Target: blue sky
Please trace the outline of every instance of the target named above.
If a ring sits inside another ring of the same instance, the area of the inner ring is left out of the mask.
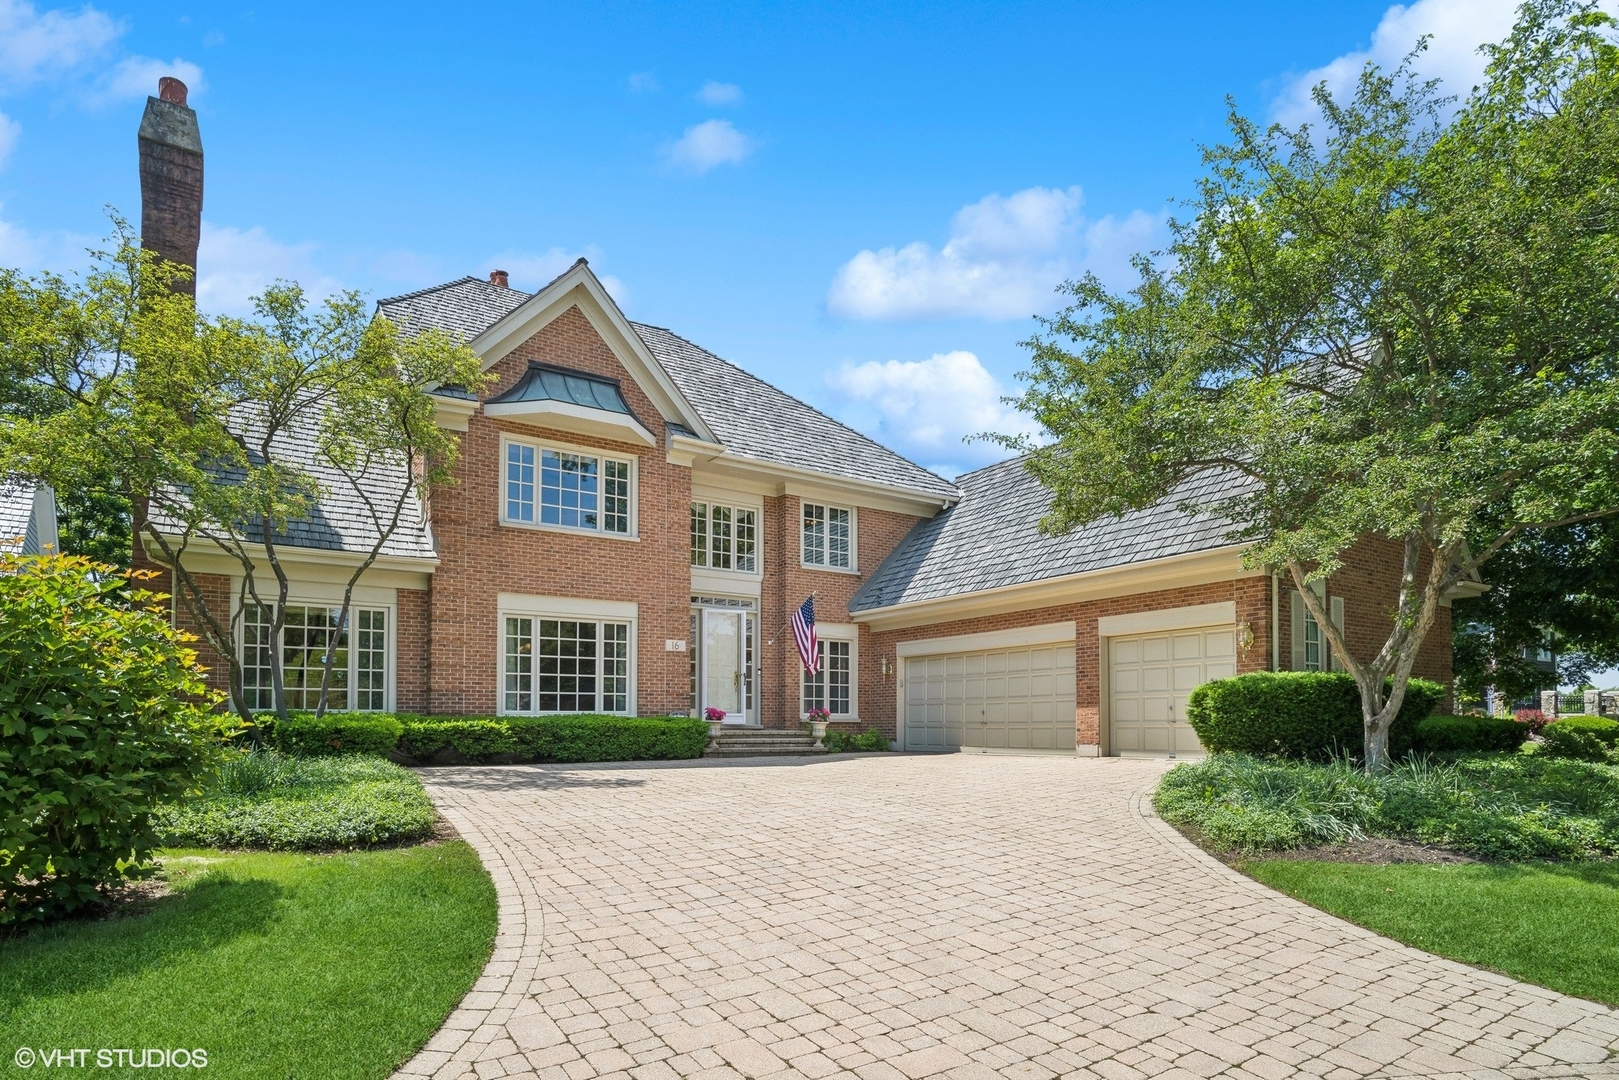
[[[1475,45],[1504,31],[1512,10],[1499,0],[1421,0],[1405,9],[1378,2],[1181,4],[511,5],[52,5],[0,2],[0,265],[68,270],[80,267],[110,205],[139,220],[134,129],[160,73],[191,82],[208,158],[199,296],[212,310],[237,311],[271,278],[291,276],[317,292],[351,286],[378,298],[501,266],[529,290],[585,254],[633,318],[669,327],[949,475],[1002,456],[995,447],[962,444],[963,434],[1022,425],[997,399],[1014,387],[1034,315],[1055,310],[1054,284],[1089,268],[1116,282],[1130,254],[1160,240],[1168,202],[1192,189],[1200,144],[1220,138],[1227,94],[1254,116],[1303,119],[1302,90],[1323,77],[1341,86],[1366,58],[1397,60],[1422,32],[1435,35],[1427,69],[1462,87],[1479,67]]]

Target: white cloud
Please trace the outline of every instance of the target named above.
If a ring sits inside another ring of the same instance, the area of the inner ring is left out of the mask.
[[[25,0],[0,0],[0,81],[16,87],[50,75],[70,70],[96,57],[123,33],[124,26],[106,14],[87,5],[74,14],[60,10],[41,11]]]
[[[120,61],[107,72],[87,97],[89,104],[100,105],[130,99],[139,99],[157,94],[159,79],[164,76],[173,76],[185,83],[191,95],[200,94],[206,87],[202,70],[198,65],[177,57],[169,62],[141,56],[130,56]]]
[[[696,94],[698,101],[711,106],[720,107],[740,104],[744,99],[743,91],[735,84],[708,80]]]
[[[198,307],[210,313],[243,316],[252,314],[252,298],[278,279],[298,282],[312,301],[318,301],[341,290],[343,284],[320,269],[314,258],[318,246],[313,243],[284,244],[271,236],[261,225],[245,229],[203,222],[199,252]]]
[[[652,71],[632,73],[628,78],[628,86],[633,93],[654,92],[661,90],[661,86]]]
[[[1122,219],[1109,216],[1093,221],[1083,217],[1081,190],[1034,187],[1004,197],[995,193],[959,210],[952,219],[950,240],[939,250],[920,240],[904,246],[862,251],[837,270],[827,298],[828,311],[839,317],[873,320],[911,320],[968,317],[999,319],[1026,317],[1055,307],[1054,289],[1060,282],[1092,269],[1106,281],[1122,282],[1130,255],[1149,246],[1164,225],[1164,217],[1137,210]]]
[[[21,132],[20,124],[0,112],[0,168],[4,167],[7,158],[19,139]]]
[[[1324,82],[1336,98],[1350,95],[1365,64],[1371,61],[1387,71],[1396,67],[1424,35],[1431,36],[1426,51],[1417,58],[1415,68],[1423,78],[1441,78],[1444,94],[1463,95],[1482,80],[1486,61],[1478,46],[1504,39],[1512,29],[1517,0],[1418,0],[1410,5],[1391,5],[1380,19],[1367,48],[1346,53],[1324,65],[1290,79],[1272,106],[1277,120],[1291,126],[1319,122],[1320,114],[1310,96],[1315,85]]]
[[[700,175],[721,164],[738,164],[751,154],[755,146],[754,142],[736,129],[729,120],[712,119],[687,128],[681,138],[669,147],[668,156],[672,164]]]
[[[88,249],[106,247],[104,241],[94,237],[64,231],[34,232],[0,216],[0,267],[31,273],[49,271],[68,276],[81,271],[89,264]]]
[[[1009,393],[972,352],[960,350],[935,354],[926,360],[846,363],[825,377],[839,403],[838,414],[857,429],[915,459],[949,475],[1006,457],[1005,450],[993,444],[963,442],[965,437],[987,432],[1007,434],[1035,434],[1039,430],[1032,420],[1000,400]]]
[[[614,276],[602,274],[595,264],[601,259],[600,251],[592,247],[582,251],[569,251],[561,247],[553,247],[542,253],[525,252],[508,249],[485,260],[489,269],[506,269],[512,287],[530,292],[536,291],[568,269],[578,258],[583,257],[591,261],[593,270],[611,297],[623,308],[629,302],[629,293],[622,281]]]

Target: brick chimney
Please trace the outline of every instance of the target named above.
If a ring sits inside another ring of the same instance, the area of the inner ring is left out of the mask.
[[[165,76],[159,80],[159,96],[148,98],[138,134],[141,199],[141,246],[169,261],[196,269],[200,237],[203,191],[203,153],[196,113],[187,106],[187,87],[178,79]],[[195,296],[195,279],[173,282],[174,289]]]
[[[509,283],[509,273],[505,270],[498,269],[490,271],[489,276],[490,282],[498,286],[505,288],[510,288]]]

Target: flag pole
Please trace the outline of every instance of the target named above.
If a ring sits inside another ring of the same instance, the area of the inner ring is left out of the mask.
[[[789,620],[784,622],[780,628],[778,628],[777,634],[772,636],[765,644],[769,646],[773,645],[776,636],[778,636],[790,626],[790,617]],[[809,599],[813,599],[819,596],[818,591],[812,591],[809,595]]]

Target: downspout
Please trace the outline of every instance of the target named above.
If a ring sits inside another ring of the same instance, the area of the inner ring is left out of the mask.
[[[1282,668],[1282,581],[1273,569],[1271,573],[1271,670],[1278,673]]]

